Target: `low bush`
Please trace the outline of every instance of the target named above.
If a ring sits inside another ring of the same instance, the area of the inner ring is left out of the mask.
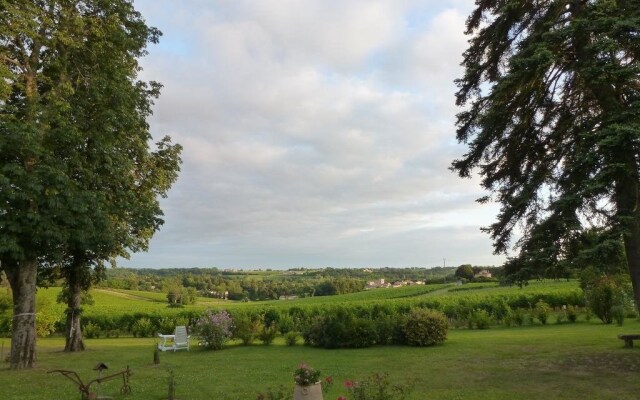
[[[263,327],[261,331],[258,335],[258,339],[262,341],[264,345],[269,345],[273,342],[276,337],[278,333],[278,332],[275,325],[270,325],[272,326],[263,326]]]
[[[594,314],[606,324],[609,324],[618,319],[621,314],[624,314],[624,309],[629,304],[632,297],[629,292],[631,291],[630,286],[626,281],[629,277],[604,275],[595,277],[588,281],[583,283],[585,294],[588,301],[589,307]],[[613,315],[616,311],[616,316]]]
[[[497,323],[503,323],[509,325],[511,321],[512,308],[508,303],[506,299],[503,298],[496,300],[494,304],[493,313],[495,317]]]
[[[551,307],[543,300],[539,300],[535,305],[533,311],[533,316],[537,319],[544,325],[547,323],[551,311]]]
[[[378,334],[376,322],[368,318],[356,317],[352,311],[342,307],[326,310],[324,315],[317,316],[307,325],[303,331],[303,336],[305,343],[313,346],[327,348],[360,348],[372,346],[378,342]]]
[[[615,321],[618,326],[622,326],[624,322],[625,316],[625,311],[623,306],[621,305],[616,305],[612,307],[611,312],[613,320]]]
[[[566,312],[567,320],[570,322],[575,323],[577,320],[578,312],[576,307],[572,305],[568,305],[566,308]]]
[[[297,344],[298,338],[299,335],[295,332],[288,332],[285,336],[285,342],[287,345],[288,346],[294,346]]]
[[[264,326],[268,328],[273,327],[277,327],[280,319],[280,313],[276,310],[272,308],[270,308],[263,312],[262,318]]]
[[[105,333],[105,337],[110,338],[116,338],[120,337],[120,331],[116,329],[112,330],[110,330]]]
[[[277,322],[277,326],[278,330],[283,336],[294,329],[294,319],[288,314],[283,314],[283,316],[282,314]]]
[[[164,318],[160,318],[157,322],[157,329],[159,333],[164,333],[169,334],[169,333],[174,331],[176,325],[186,325],[184,324],[176,324],[176,320],[174,318],[170,317],[162,317]]]
[[[479,329],[488,329],[492,323],[492,318],[490,314],[486,310],[482,309],[476,309],[470,316],[468,324],[470,329],[474,328]]]
[[[447,337],[448,323],[446,316],[440,312],[428,309],[413,309],[410,313],[404,326],[404,332],[406,339],[406,344],[413,346],[429,346],[444,343]]]
[[[247,314],[238,314],[234,319],[235,328],[234,329],[233,337],[241,340],[244,345],[249,345],[253,343],[259,331],[260,327],[260,322],[253,319],[251,315]]]
[[[84,337],[91,339],[100,337],[102,332],[101,333],[100,327],[92,322],[88,322],[82,329]]]
[[[134,323],[131,329],[134,337],[142,337],[140,338],[148,337],[152,337],[155,333],[156,329],[155,327],[149,318],[141,318]]]
[[[524,310],[520,308],[514,309],[511,315],[511,319],[516,325],[521,326],[525,324],[526,320],[526,314]]]
[[[38,297],[37,299],[36,326],[36,333],[38,337],[44,337],[48,336],[55,331],[56,324],[63,318],[62,306],[54,303],[50,299]]]
[[[195,325],[195,334],[199,336],[201,345],[208,349],[215,350],[221,350],[224,344],[232,335],[234,324],[234,322],[230,315],[224,310],[216,313],[209,310],[204,313],[204,315],[198,319]]]

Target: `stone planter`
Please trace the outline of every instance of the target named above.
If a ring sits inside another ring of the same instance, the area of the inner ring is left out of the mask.
[[[294,391],[294,395],[293,400],[323,400],[322,389],[321,383],[319,381],[318,383],[311,385],[306,386],[296,385]]]

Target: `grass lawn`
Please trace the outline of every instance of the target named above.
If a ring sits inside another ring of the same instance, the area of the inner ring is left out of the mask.
[[[155,367],[152,362],[155,340],[127,338],[86,340],[89,350],[82,353],[68,354],[59,351],[63,346],[63,338],[39,339],[38,344],[38,368],[26,371],[12,371],[4,367],[0,370],[0,398],[4,400],[51,399],[80,399],[80,393],[70,381],[60,375],[46,374],[50,369],[69,369],[77,371],[85,382],[96,377],[92,367],[100,361],[109,366],[108,374],[120,371],[129,365],[134,374],[130,381],[134,393],[128,396],[118,395],[121,379],[101,384],[100,394],[112,396],[116,399],[159,400],[167,397],[168,370],[173,370],[177,382],[176,396],[182,400],[241,399],[255,399],[258,392],[281,385],[293,392],[292,372],[303,361],[322,371],[324,376],[332,375],[336,382],[324,399],[334,399],[347,393],[342,386],[343,380],[363,378],[375,372],[387,372],[394,382],[403,383],[413,381],[416,385],[410,399],[466,400],[499,399],[519,400],[542,399],[607,399],[616,400],[635,399],[639,398],[640,348],[625,349],[616,334],[626,332],[640,332],[640,320],[628,320],[623,327],[603,325],[593,320],[574,324],[497,328],[486,330],[451,330],[446,344],[432,348],[386,347],[352,350],[328,350],[311,348],[301,345],[287,347],[281,339],[270,346],[256,345],[249,346],[229,345],[223,351],[211,352],[194,347],[190,352],[161,353],[161,364]],[[9,339],[0,339],[4,344],[4,357],[8,351]]]

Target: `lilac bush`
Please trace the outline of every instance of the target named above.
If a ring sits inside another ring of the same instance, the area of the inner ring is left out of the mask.
[[[234,326],[232,317],[225,311],[213,312],[211,310],[207,310],[202,317],[198,319],[195,326],[195,330],[200,339],[200,344],[209,349],[216,350],[221,350],[224,344],[232,335]]]

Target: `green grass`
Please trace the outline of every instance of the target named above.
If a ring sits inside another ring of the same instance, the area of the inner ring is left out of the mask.
[[[154,340],[128,338],[87,340],[88,351],[69,354],[60,351],[63,346],[63,338],[48,338],[38,340],[38,366],[32,370],[22,371],[0,370],[1,399],[75,399],[80,397],[73,383],[60,375],[46,373],[54,368],[76,370],[85,382],[97,375],[91,368],[99,361],[109,365],[108,373],[114,373],[130,366],[134,374],[131,380],[133,395],[123,396],[118,394],[121,380],[102,383],[100,394],[112,396],[116,399],[157,400],[166,398],[168,370],[173,370],[176,377],[177,395],[181,400],[240,399],[255,399],[257,393],[282,384],[293,392],[292,373],[297,365],[304,361],[321,370],[324,376],[331,375],[337,380],[325,400],[346,394],[340,383],[347,379],[361,379],[375,372],[387,372],[395,383],[414,382],[416,387],[410,399],[466,400],[597,399],[625,400],[637,399],[637,377],[640,370],[640,348],[624,349],[616,335],[625,332],[640,332],[640,320],[627,320],[625,326],[603,325],[595,321],[570,324],[500,328],[485,330],[450,330],[448,341],[443,345],[431,348],[385,347],[351,350],[335,350],[315,349],[300,345],[288,348],[280,337],[272,346],[255,345],[249,346],[230,345],[221,351],[211,352],[194,347],[190,352],[161,353],[161,365],[152,365]],[[5,355],[8,351],[9,339],[2,339]]]

